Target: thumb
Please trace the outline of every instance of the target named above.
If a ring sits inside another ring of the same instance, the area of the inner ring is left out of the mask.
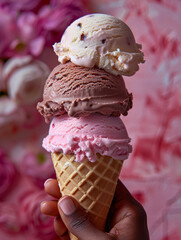
[[[99,240],[110,240],[109,235],[99,230],[90,222],[86,213],[83,209],[74,198],[68,196],[64,196],[59,200],[58,205],[59,212],[62,219],[68,230],[80,240],[90,240],[94,239]]]

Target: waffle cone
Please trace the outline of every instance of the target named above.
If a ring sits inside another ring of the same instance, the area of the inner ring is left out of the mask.
[[[123,161],[119,161],[107,156],[103,156],[97,153],[97,158],[96,162],[92,163],[88,160],[84,162],[75,162],[75,155],[67,155],[60,153],[52,153],[52,158],[57,178],[62,196],[67,195],[71,196],[77,200],[80,204],[86,211],[88,215],[91,222],[100,230],[104,230],[107,216],[112,200],[114,195],[117,182],[122,166]],[[71,240],[76,240],[77,238],[71,234]]]

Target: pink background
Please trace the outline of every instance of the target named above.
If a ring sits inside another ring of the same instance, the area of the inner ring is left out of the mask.
[[[142,44],[143,51],[145,55],[146,63],[140,66],[140,71],[133,76],[124,78],[127,87],[134,97],[134,105],[128,116],[122,118],[132,139],[133,153],[125,163],[121,175],[121,179],[132,193],[145,207],[148,217],[150,236],[151,240],[181,240],[181,230],[180,226],[181,218],[181,126],[181,70],[180,66],[181,60],[181,30],[180,26],[181,6],[180,0],[139,0],[135,1],[127,0],[99,0],[85,1],[89,12],[99,12],[108,13],[125,21],[133,31],[137,42]],[[0,239],[4,240],[17,239],[34,239],[51,240],[56,238],[54,234],[51,219],[41,215],[39,211],[39,204],[45,197],[43,190],[43,181],[54,174],[50,158],[41,148],[42,138],[47,135],[48,128],[36,112],[35,103],[24,108],[25,120],[20,126],[14,119],[8,126],[0,125],[0,181],[0,226]],[[37,57],[50,65],[50,68],[58,63],[50,47],[46,47]],[[42,154],[45,160],[40,164]],[[0,68],[5,64],[2,61]],[[2,189],[3,181],[6,183]]]

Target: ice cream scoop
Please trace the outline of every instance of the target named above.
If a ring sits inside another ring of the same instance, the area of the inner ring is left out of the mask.
[[[77,65],[87,67],[93,67],[95,66],[102,69],[115,75],[125,75],[130,76],[134,74],[139,68],[138,64],[144,62],[144,58],[143,54],[140,50],[142,45],[136,43],[132,32],[128,26],[122,21],[112,16],[104,14],[91,14],[80,18],[73,22],[65,31],[60,42],[54,44],[54,50],[58,57],[59,62],[64,63],[70,61]]]
[[[65,154],[74,154],[76,161],[80,162],[87,159],[92,162],[96,162],[96,154],[98,153],[104,156],[108,156],[118,160],[124,160],[128,158],[128,156],[132,149],[130,143],[129,145],[130,139],[127,133],[126,129],[122,121],[119,117],[104,116],[101,114],[93,114],[89,116],[77,118],[69,117],[65,113],[65,115],[59,117],[55,117],[52,121],[50,127],[48,136],[43,140],[43,146],[47,151],[52,152],[61,152]]]
[[[77,66],[70,62],[65,64],[61,64],[54,68],[54,69],[49,76],[44,89],[43,101],[38,104],[38,109],[40,113],[44,116],[47,123],[53,116],[59,116],[67,112],[69,116],[73,116],[77,117],[81,116],[85,116],[95,112],[100,113],[104,115],[112,115],[119,116],[120,114],[127,115],[128,110],[132,107],[132,94],[129,94],[125,86],[124,79],[120,76],[116,76],[97,68],[88,68]]]

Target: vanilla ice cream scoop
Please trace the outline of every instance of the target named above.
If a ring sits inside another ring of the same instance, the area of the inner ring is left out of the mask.
[[[128,26],[122,21],[112,16],[104,14],[91,14],[80,18],[73,22],[65,31],[63,35],[60,43],[54,43],[54,50],[58,57],[59,62],[64,63],[70,61],[77,65],[91,68],[95,66],[106,71],[111,73],[115,75],[125,75],[130,76],[134,74],[139,68],[138,64],[144,63],[144,55],[140,50],[142,45],[136,44],[133,34]]]

